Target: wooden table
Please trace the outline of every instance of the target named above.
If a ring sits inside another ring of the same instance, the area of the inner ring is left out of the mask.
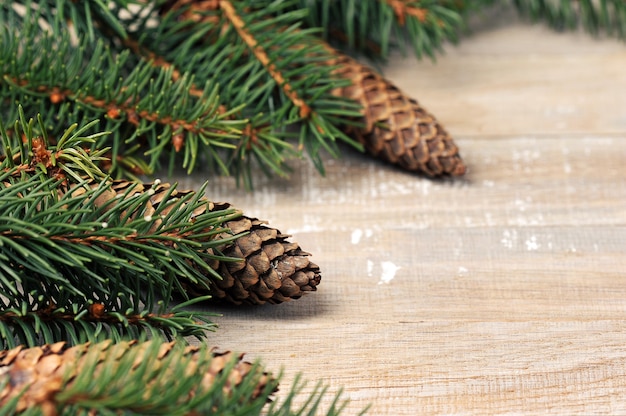
[[[342,160],[327,159],[327,177],[320,177],[308,161],[296,162],[290,180],[260,179],[253,194],[236,188],[232,179],[215,179],[207,192],[212,200],[227,200],[251,215],[270,220],[270,224],[292,235],[322,268],[323,279],[318,292],[292,303],[275,306],[218,309],[220,329],[210,340],[216,346],[247,352],[250,359],[260,357],[270,370],[285,369],[285,388],[299,371],[310,381],[308,392],[319,379],[351,400],[345,414],[350,415],[372,402],[371,415],[462,414],[626,414],[626,57],[626,44],[610,39],[597,40],[581,33],[560,34],[510,18],[478,22],[457,47],[449,46],[436,63],[394,56],[384,74],[438,117],[455,138],[470,171],[464,179],[436,181],[408,174],[347,149]],[[183,188],[196,188],[203,177],[176,177]]]

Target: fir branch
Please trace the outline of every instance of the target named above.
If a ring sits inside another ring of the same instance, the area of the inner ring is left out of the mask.
[[[29,414],[37,409],[44,414],[74,415],[101,412],[124,414],[166,414],[170,415],[239,414],[244,409],[258,415],[276,388],[277,380],[263,371],[259,364],[251,364],[243,361],[241,356],[229,352],[221,353],[214,352],[205,346],[189,347],[181,343],[162,343],[157,341],[85,344],[69,348],[59,343],[31,349],[16,349],[0,353],[2,378],[8,382],[0,393],[0,403],[4,407],[10,399],[18,398],[14,406],[15,414]]]
[[[263,147],[256,144],[238,148],[239,157],[231,159],[236,163],[245,158],[248,152],[258,159],[261,167],[268,166],[268,150],[274,150],[289,126],[298,123],[301,127],[297,134],[300,150],[305,148],[319,169],[324,170],[319,153],[322,147],[334,155],[339,155],[335,140],[342,140],[360,148],[358,144],[342,132],[332,120],[333,115],[344,114],[357,115],[357,107],[350,101],[331,96],[331,90],[338,84],[347,83],[332,76],[331,69],[319,64],[328,58],[312,29],[298,29],[305,11],[290,9],[294,2],[255,1],[253,8],[242,8],[239,3],[209,2],[191,3],[181,0],[170,2],[165,18],[175,11],[184,20],[212,26],[202,37],[200,42],[188,42],[182,49],[200,51],[204,60],[209,56],[219,56],[221,60],[212,67],[221,80],[223,97],[234,103],[247,102],[246,111],[259,115],[271,125],[272,135],[256,135],[266,143],[271,140],[270,147]],[[180,56],[173,55],[169,47],[163,52],[172,56],[170,60],[185,68],[200,67],[197,62],[180,60]],[[196,74],[205,72],[211,65],[202,65],[198,71],[189,69]],[[145,40],[162,39],[159,35],[146,36]],[[269,28],[274,35],[268,36]]]
[[[175,186],[154,184],[146,189],[142,184],[112,182],[95,166],[94,157],[103,153],[82,151],[85,144],[96,139],[101,134],[83,135],[94,123],[79,129],[74,125],[61,136],[56,145],[49,145],[46,136],[36,136],[33,119],[27,122],[20,107],[20,120],[16,121],[11,136],[0,123],[1,140],[4,153],[0,167],[0,284],[0,331],[3,344],[52,342],[64,339],[74,343],[104,336],[119,338],[141,334],[147,328],[153,328],[168,336],[191,335],[200,337],[212,327],[207,313],[197,314],[170,306],[174,290],[184,294],[183,282],[206,288],[221,278],[210,265],[229,260],[213,251],[238,238],[222,226],[223,222],[240,217],[241,213],[232,209],[216,209],[199,193],[177,193]],[[208,298],[204,297],[184,302],[184,307]],[[43,122],[39,117],[39,129],[44,131]],[[82,328],[77,332],[70,322]]]
[[[203,345],[190,347],[178,342],[162,343],[159,339],[151,341],[85,344],[69,347],[61,342],[28,349],[20,347],[0,352],[0,415],[51,415],[60,416],[102,414],[130,415],[151,414],[164,414],[177,416],[224,415],[261,415],[274,416],[339,415],[347,404],[339,392],[327,407],[321,401],[328,395],[327,388],[319,384],[310,393],[302,394],[306,384],[299,374],[283,397],[274,397],[282,375],[274,376],[266,371],[259,362],[251,363],[243,360],[241,355],[230,352],[217,352]]]
[[[190,143],[185,152],[185,164],[190,170],[198,163],[198,147],[204,147],[209,157],[219,160],[215,148],[236,147],[232,142],[237,139],[244,122],[219,113],[218,89],[207,79],[200,97],[189,94],[190,87],[194,82],[192,74],[184,74],[174,82],[168,70],[140,61],[127,50],[117,51],[100,41],[90,41],[90,37],[65,30],[57,15],[50,16],[30,5],[22,16],[12,10],[4,10],[0,18],[3,51],[0,57],[0,94],[5,97],[20,96],[19,100],[28,111],[45,113],[47,127],[52,135],[58,133],[53,130],[56,125],[50,117],[56,114],[68,116],[81,120],[100,118],[111,133],[107,142],[98,141],[93,148],[111,147],[111,169],[119,175],[119,157],[136,152],[138,144],[149,157],[149,170],[157,167],[164,149],[175,144],[180,136]],[[43,29],[37,24],[44,17],[51,19],[52,31]],[[14,26],[7,23],[15,20],[22,23]],[[84,26],[73,22],[76,28]],[[71,13],[78,19],[81,14]],[[119,21],[114,26],[122,26]]]
[[[0,241],[10,241],[10,246],[4,254],[14,268],[62,280],[69,285],[66,289],[78,294],[83,293],[79,288],[81,274],[86,273],[101,282],[107,278],[93,270],[101,270],[107,275],[114,271],[128,273],[148,285],[155,282],[165,287],[167,277],[208,283],[203,271],[215,275],[207,262],[216,258],[210,250],[229,240],[213,239],[225,231],[219,224],[242,215],[235,211],[212,212],[201,194],[191,193],[184,198],[168,200],[163,204],[154,204],[151,199],[158,184],[144,192],[141,184],[133,184],[121,194],[111,189],[114,184],[107,180],[94,184],[83,182],[67,189],[59,181],[49,180],[43,182],[36,176],[16,183],[12,181],[0,183],[0,203],[5,209],[0,219]],[[69,276],[77,276],[75,281],[64,278],[61,270],[68,268],[75,271]],[[18,189],[29,198],[16,198]],[[50,247],[44,251],[38,252],[40,247]],[[171,187],[167,192],[173,193],[176,187]],[[37,185],[44,189],[35,192]],[[206,214],[196,215],[197,210]]]
[[[570,30],[582,27],[587,31],[595,35],[604,33],[626,39],[626,2],[619,0],[572,0],[564,1],[542,0],[512,0],[519,12],[535,21],[543,20],[547,22],[553,27],[560,30],[568,29]]]
[[[167,303],[160,301],[157,309],[153,312],[146,310],[141,302],[138,307],[133,305],[137,300],[126,301],[123,294],[116,294],[108,299],[99,299],[103,303],[88,301],[84,299],[54,294],[54,290],[47,290],[46,294],[39,294],[37,299],[32,297],[33,291],[28,302],[16,298],[8,302],[2,302],[0,314],[0,330],[3,348],[14,348],[19,345],[34,346],[58,342],[65,339],[69,346],[87,342],[96,342],[111,339],[116,341],[141,338],[148,332],[162,335],[169,339],[190,336],[200,339],[206,338],[206,332],[214,330],[216,326],[210,319],[213,315],[206,312],[195,312],[185,309],[193,304],[206,301],[208,297],[194,299],[166,309]],[[55,297],[51,301],[48,297]]]
[[[228,204],[213,204],[204,197],[204,187],[197,191],[178,191],[174,185],[160,183],[144,184],[126,181],[111,181],[98,170],[88,152],[70,152],[70,145],[82,149],[85,129],[73,127],[61,137],[56,145],[44,146],[47,140],[35,134],[34,121],[24,122],[23,111],[12,136],[1,127],[3,148],[7,155],[0,165],[0,281],[0,337],[5,346],[21,342],[28,345],[64,340],[75,343],[107,336],[118,339],[135,336],[150,328],[169,336],[202,336],[213,327],[206,312],[194,313],[183,308],[214,296],[235,302],[276,303],[300,297],[304,292],[314,290],[320,279],[319,268],[308,260],[308,255],[277,230],[264,226],[261,221],[244,216]],[[179,306],[170,307],[174,294],[181,294],[187,301]],[[77,332],[70,321],[82,328]],[[97,135],[86,136],[91,140]]]
[[[105,180],[92,187],[83,183],[67,189],[60,181],[52,179],[42,180],[40,175],[15,181],[9,180],[12,172],[8,172],[0,183],[0,206],[4,207],[0,220],[0,251],[1,265],[6,277],[0,280],[0,290],[10,299],[4,306],[6,322],[16,323],[15,318],[37,323],[39,327],[33,334],[59,333],[63,331],[43,328],[45,317],[54,319],[54,328],[66,328],[62,322],[74,314],[76,323],[86,320],[108,325],[108,334],[138,333],[130,327],[153,327],[171,335],[201,335],[212,326],[204,318],[192,319],[193,313],[167,312],[174,292],[185,293],[184,284],[193,284],[199,287],[211,287],[220,278],[208,262],[229,260],[212,252],[214,248],[226,244],[237,236],[224,237],[224,229],[220,226],[225,220],[238,217],[240,213],[233,211],[205,211],[206,201],[196,193],[155,205],[149,199],[156,192],[143,192],[135,195],[136,187],[131,187],[117,198],[110,181]],[[18,339],[37,343],[39,337],[24,335],[25,331],[4,331],[4,341],[11,344],[16,333]],[[105,305],[110,314],[98,314],[88,308],[90,303]],[[96,338],[102,326],[86,326],[84,330]],[[112,327],[112,323],[119,324],[119,330]],[[75,337],[66,335],[55,340]]]
[[[336,44],[341,48],[364,53],[373,58],[386,59],[392,49],[400,48],[403,52],[407,44],[412,47],[415,55],[420,58],[426,56],[433,58],[441,49],[445,42],[456,42],[463,25],[462,15],[467,7],[465,3],[452,0],[341,0],[337,1],[325,0],[300,0],[299,7],[306,7],[311,11],[306,19],[309,26],[323,28],[322,36],[326,40]]]
[[[248,160],[247,154],[251,153],[256,156],[260,166],[268,175],[274,173],[284,177],[289,169],[285,164],[286,158],[298,156],[292,146],[272,131],[272,126],[262,117],[255,116],[251,119],[247,119],[245,125],[241,130],[241,135],[227,165],[223,166],[223,171],[234,171],[238,184],[240,179],[244,180],[246,188],[251,189],[253,174],[250,170],[250,163],[241,163]],[[150,49],[143,43],[129,36],[123,39],[123,44],[137,54],[154,65],[171,71],[173,81],[180,79],[181,73],[174,64]],[[245,108],[243,104],[231,109],[224,104],[220,104],[217,111],[227,119],[243,119],[242,109]],[[167,27],[167,20],[177,20],[184,16],[190,17],[186,8],[180,14],[171,12],[163,18],[162,26]],[[183,135],[177,134],[172,139],[172,144],[176,153],[180,152],[186,143]],[[201,98],[204,94],[203,90],[192,84],[188,94]],[[184,161],[182,166],[190,171],[194,166]],[[196,22],[195,33],[202,32],[202,28],[196,27],[201,24]],[[210,21],[213,19],[205,19],[205,23]],[[212,22],[209,27],[213,28]]]

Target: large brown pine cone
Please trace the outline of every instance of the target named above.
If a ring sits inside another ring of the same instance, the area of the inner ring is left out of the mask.
[[[441,176],[460,176],[465,173],[466,168],[452,139],[440,123],[415,100],[408,96],[374,70],[339,52],[332,51],[336,57],[329,64],[338,66],[334,73],[340,77],[351,81],[352,85],[334,90],[334,94],[357,101],[363,108],[363,127],[348,127],[347,132],[363,144],[366,150],[374,156],[408,170],[425,174],[432,177]]]
[[[192,396],[208,390],[218,375],[232,366],[226,382],[221,387],[223,394],[227,395],[247,377],[255,377],[256,388],[249,399],[253,400],[259,397],[268,383],[275,383],[267,374],[251,374],[253,366],[230,352],[219,353],[204,351],[211,354],[210,361],[205,361],[206,357],[199,354],[199,347],[190,346],[184,347],[172,342],[155,345],[156,340],[139,343],[134,341],[112,344],[109,340],[95,344],[85,344],[69,347],[63,342],[30,348],[19,347],[9,350],[0,351],[0,383],[5,386],[0,392],[0,409],[5,407],[10,400],[21,394],[15,410],[21,412],[27,409],[40,409],[43,415],[55,415],[62,406],[87,402],[93,393],[93,400],[111,399],[119,391],[119,380],[106,378],[116,373],[115,369],[116,365],[127,365],[129,360],[133,363],[130,368],[126,367],[125,374],[130,379],[144,378],[146,392],[151,383],[173,383],[167,376],[174,369],[161,364],[168,355],[175,354],[172,359],[184,366],[189,375],[202,373],[201,382],[186,393]],[[90,378],[98,379],[102,390],[98,392],[84,391],[85,387],[74,385],[79,375],[88,370]],[[138,395],[136,403],[129,403],[128,407],[142,409],[143,395]],[[142,364],[147,363],[150,371],[146,372],[132,373]],[[108,384],[112,384],[114,388],[107,390]],[[68,389],[74,392],[74,396],[68,393]],[[120,362],[126,357],[126,364]],[[63,398],[58,396],[63,391]]]

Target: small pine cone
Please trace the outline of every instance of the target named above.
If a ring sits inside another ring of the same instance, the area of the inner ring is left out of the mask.
[[[189,293],[197,296],[210,294],[215,300],[236,304],[259,304],[270,303],[275,304],[299,298],[306,292],[315,291],[321,279],[319,267],[308,259],[310,254],[303,251],[298,244],[287,241],[290,236],[281,234],[279,230],[267,226],[259,219],[242,216],[221,225],[233,234],[248,233],[237,238],[234,242],[219,248],[220,253],[229,257],[241,259],[241,261],[215,262],[211,265],[223,279],[213,281],[210,288],[188,284],[183,285]],[[104,194],[98,204],[104,204],[113,197],[126,193],[129,187],[134,187],[134,193],[143,192],[148,189],[155,190],[150,199],[152,206],[147,209],[144,215],[151,215],[167,195],[171,198],[181,198],[193,191],[183,191],[175,190],[168,194],[170,187],[168,183],[150,184],[139,184],[122,180],[113,182],[111,194]],[[199,215],[207,209],[211,211],[233,208],[227,203],[215,203],[207,201],[206,205],[194,214]],[[163,210],[161,214],[166,214],[168,210]]]
[[[357,101],[363,108],[363,127],[347,127],[347,132],[364,145],[366,150],[374,156],[410,171],[423,173],[432,177],[448,175],[459,176],[465,174],[466,168],[451,137],[433,116],[426,111],[418,102],[406,95],[395,86],[372,69],[341,53],[332,51],[337,57],[328,64],[337,66],[335,74],[352,82],[351,86],[336,89],[333,94]]]
[[[178,345],[174,342],[154,344],[158,341],[137,342],[133,341],[112,344],[109,340],[95,344],[85,344],[69,347],[63,342],[30,348],[19,347],[9,350],[0,351],[0,384],[5,386],[0,392],[0,408],[4,408],[11,400],[20,395],[15,411],[21,412],[27,409],[40,409],[43,415],[54,416],[66,405],[80,404],[81,400],[89,402],[91,391],[83,391],[91,385],[83,382],[84,387],[75,384],[83,371],[92,371],[88,376],[98,380],[104,391],[97,392],[107,397],[106,386],[113,384],[111,394],[115,395],[119,388],[120,381],[114,378],[110,380],[104,378],[116,376],[116,365],[124,366],[122,359],[132,360],[131,368],[125,367],[123,377],[138,383],[144,382],[146,394],[137,396],[138,403],[128,403],[128,409],[142,409],[149,391],[159,391],[159,387],[151,389],[153,383],[170,383],[168,374],[173,373],[172,362],[184,366],[182,370],[189,377],[201,376],[200,382],[195,384],[185,394],[191,397],[210,389],[218,375],[235,361],[225,383],[221,387],[223,395],[227,396],[248,377],[255,377],[255,389],[249,400],[260,398],[268,384],[275,384],[275,380],[265,373],[252,372],[254,366],[230,352],[201,351],[199,347]],[[134,373],[141,364],[146,365],[150,371]],[[162,364],[169,355],[171,359],[167,365]],[[210,354],[209,362],[206,359],[206,353]],[[62,399],[57,395],[64,391]],[[68,397],[68,390],[74,393]],[[187,397],[180,397],[183,403]]]
[[[235,234],[247,233],[237,239],[235,243],[219,249],[223,254],[230,257],[244,259],[237,262],[221,262],[214,266],[224,280],[216,281],[209,293],[218,299],[237,304],[246,303],[250,304],[279,303],[300,297],[306,292],[315,291],[321,279],[319,267],[309,260],[309,253],[304,252],[298,244],[287,241],[289,235],[281,234],[279,230],[266,226],[262,220],[243,216],[223,224]],[[229,204],[224,203],[216,205],[216,209],[229,209]]]

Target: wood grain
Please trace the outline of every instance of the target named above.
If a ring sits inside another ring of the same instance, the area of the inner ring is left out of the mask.
[[[323,278],[318,292],[290,304],[255,308],[221,308],[220,328],[210,341],[224,348],[248,352],[250,358],[261,357],[269,368],[285,368],[286,385],[298,371],[313,383],[318,379],[351,399],[346,414],[355,414],[370,402],[372,415],[459,414],[626,414],[626,45],[611,39],[594,39],[579,33],[561,34],[510,19],[507,24],[482,22],[456,47],[451,47],[434,63],[396,56],[385,69],[386,75],[436,114],[454,136],[471,171],[463,180],[433,181],[407,174],[346,149],[343,159],[327,161],[327,177],[320,177],[308,161],[296,162],[290,180],[260,179],[254,194],[235,189],[232,179],[212,179],[207,193],[212,200],[226,200],[292,235],[322,268]],[[176,177],[183,187],[196,188],[203,176]]]

